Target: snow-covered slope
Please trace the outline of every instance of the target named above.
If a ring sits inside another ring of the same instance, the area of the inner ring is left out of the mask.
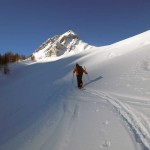
[[[50,38],[39,47],[32,55],[36,60],[40,60],[41,59],[53,57],[60,56],[64,54],[71,54],[78,53],[82,51],[90,48],[95,46],[91,46],[79,39],[79,36],[76,34],[71,30],[70,30],[65,33],[61,35],[57,35],[51,38]]]
[[[7,76],[0,75],[0,150],[67,150],[83,150],[87,149],[98,150],[150,150],[150,93],[149,89],[150,85],[150,30],[141,34],[117,43],[107,46],[97,48],[95,47],[78,54],[67,57],[63,57],[57,61],[39,62],[34,63],[26,62],[11,65],[11,74]],[[83,77],[85,87],[79,91],[76,86],[76,80],[72,75],[72,70],[76,62],[86,67],[89,74]]]

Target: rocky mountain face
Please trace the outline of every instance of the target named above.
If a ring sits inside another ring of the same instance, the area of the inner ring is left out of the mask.
[[[48,57],[55,57],[60,56],[65,54],[69,54],[70,52],[75,53],[77,53],[89,48],[93,47],[86,43],[81,40],[80,39],[78,35],[73,32],[74,31],[69,30],[69,31],[61,35],[57,35],[51,38],[50,38],[45,42],[33,53],[31,57],[32,57],[37,60],[40,59],[42,59]]]

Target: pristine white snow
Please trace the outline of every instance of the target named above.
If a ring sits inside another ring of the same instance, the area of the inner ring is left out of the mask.
[[[60,57],[54,60],[35,62],[28,61],[10,65],[11,71],[10,75],[5,76],[0,73],[0,150],[78,150],[149,150],[150,148],[150,30],[141,34],[117,43],[108,46],[91,48],[78,54],[70,56],[66,55]],[[86,86],[82,90],[78,90],[76,86],[76,78],[72,79],[72,70],[76,62],[86,67],[89,75],[82,78]]]

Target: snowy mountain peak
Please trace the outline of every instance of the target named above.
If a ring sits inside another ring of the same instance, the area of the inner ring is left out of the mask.
[[[73,54],[78,53],[87,49],[93,47],[84,42],[80,40],[79,36],[74,32],[71,29],[63,34],[54,36],[55,37],[50,38],[39,47],[32,55],[33,57],[34,55],[35,60],[38,60],[53,57],[57,57],[65,54],[65,55],[69,54]]]
[[[63,34],[67,35],[71,35],[69,34],[74,35],[78,35],[74,32],[75,31],[69,30],[65,33]]]
[[[94,48],[84,52],[80,55],[66,59],[61,59],[58,61],[44,63],[28,61],[19,62],[8,64],[11,72],[6,76],[0,73],[0,150],[88,150],[86,149],[94,150],[150,150],[150,31],[141,34],[112,45]],[[48,39],[34,55],[46,53],[46,46],[50,48],[58,43],[63,43],[62,39],[66,40],[66,45],[77,38],[72,32],[67,32],[62,35]],[[72,76],[72,70],[76,62],[86,66],[89,75],[83,75],[83,80],[84,88],[80,90],[77,87],[76,78]]]

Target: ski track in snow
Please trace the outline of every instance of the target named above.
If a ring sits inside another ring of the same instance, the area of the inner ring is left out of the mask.
[[[56,59],[59,61],[52,61],[52,63],[44,63],[28,62],[26,66],[23,62],[19,68],[13,68],[10,76],[5,76],[0,73],[0,78],[1,105],[1,112],[0,117],[1,121],[0,128],[0,150],[66,150],[125,150],[150,150],[150,103],[149,99],[150,67],[150,57],[149,53],[150,47],[150,30],[140,35],[122,41],[109,46],[90,49],[85,52],[77,56],[71,57],[66,53],[65,59]],[[71,76],[68,72],[72,72],[72,68],[76,62],[87,66],[89,72],[91,77],[95,78],[87,83],[84,89],[80,90],[69,87]],[[81,42],[79,45],[78,53],[84,49],[88,49],[87,45]]]
[[[140,144],[143,150],[149,150],[150,148],[150,136],[149,132],[147,128],[150,128],[149,125],[146,120],[144,115],[141,115],[139,119],[135,113],[135,109],[133,112],[132,109],[129,105],[127,105],[119,100],[120,99],[115,98],[109,94],[105,92],[88,89],[84,89],[84,91],[92,94],[98,96],[101,100],[101,98],[106,100],[107,101],[112,105],[113,105],[116,110],[123,119],[123,120],[130,130],[134,136],[136,141]],[[144,102],[137,102],[139,104],[146,104],[147,106],[147,102],[149,104],[148,100]],[[135,105],[137,103],[135,102],[134,102]]]

